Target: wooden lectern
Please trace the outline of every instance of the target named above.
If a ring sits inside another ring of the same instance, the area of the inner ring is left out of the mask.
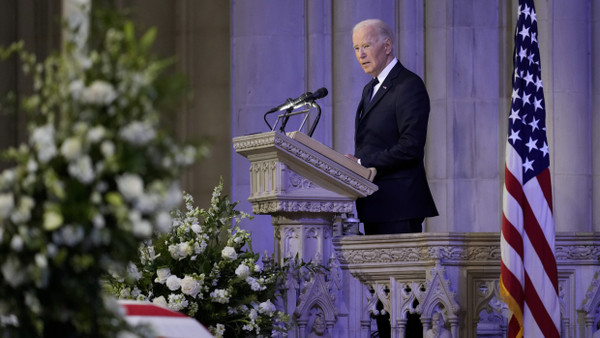
[[[295,213],[299,212],[318,213],[350,213],[353,209],[353,201],[357,198],[369,195],[377,190],[377,186],[371,183],[375,175],[375,168],[365,168],[332,149],[300,132],[296,131],[285,134],[277,131],[262,133],[233,138],[234,150],[250,160],[250,195],[248,199],[252,204],[254,214]]]
[[[343,277],[333,250],[332,239],[332,225],[335,217],[354,212],[353,203],[356,198],[368,196],[378,189],[372,181],[376,173],[374,168],[365,168],[332,149],[298,131],[285,134],[278,130],[264,133],[235,137],[232,142],[236,152],[246,157],[250,162],[250,194],[248,198],[255,214],[270,214],[274,225],[275,245],[274,251],[277,261],[281,264],[285,258],[297,256],[306,262],[310,261],[330,267],[326,275],[312,276],[310,280],[289,280],[285,297],[285,311],[296,316],[298,324],[297,332],[290,332],[290,337],[305,337],[317,312],[323,317],[330,333],[334,330],[343,332],[348,324],[339,323],[337,319],[340,315],[349,320],[348,307],[345,303],[349,297],[341,288]],[[356,281],[351,287],[354,294],[362,294],[362,286]]]

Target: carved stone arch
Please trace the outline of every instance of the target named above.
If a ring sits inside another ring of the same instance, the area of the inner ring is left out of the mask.
[[[451,290],[450,281],[446,278],[444,270],[439,264],[429,270],[426,282],[425,283],[425,291],[418,290],[417,294],[417,298],[420,304],[417,308],[418,313],[420,313],[422,317],[430,318],[437,305],[442,303],[447,310],[449,318],[458,318],[460,307],[455,299],[456,295],[454,291]]]
[[[457,301],[455,292],[451,290],[450,281],[446,278],[444,269],[437,262],[436,266],[431,268],[428,272],[424,291],[420,290],[416,292],[417,299],[420,303],[417,307],[417,311],[421,316],[421,320],[423,324],[424,331],[430,328],[431,319],[434,312],[439,309],[443,309],[442,313],[445,322],[450,324],[451,331],[453,337],[457,337],[458,331],[459,315],[460,307]]]
[[[311,309],[318,307],[323,311],[323,315],[328,327],[333,327],[333,326],[337,320],[337,309],[335,304],[331,297],[328,286],[322,275],[318,274],[305,283],[302,293],[299,298],[299,302],[293,314],[298,318],[298,322],[302,322],[307,323],[311,314]]]
[[[473,322],[467,324],[472,325],[472,331],[477,334],[479,325],[490,325],[489,320],[496,320],[500,321],[499,327],[502,332],[506,331],[507,321],[507,306],[502,300],[499,289],[499,280],[494,279],[492,280],[479,280],[476,288],[477,292],[474,303]],[[488,314],[487,318],[481,318],[480,315],[484,310]]]
[[[600,270],[597,270],[595,274],[585,295],[583,303],[580,311],[583,312],[585,320],[585,337],[592,337],[593,333],[597,330],[597,326],[599,325],[600,317]]]
[[[396,317],[396,320],[401,321],[407,321],[407,313],[417,313],[416,307],[413,305],[415,301],[420,302],[417,298],[417,293],[425,288],[424,283],[418,282],[413,282],[409,283],[405,282],[396,284],[397,292],[393,293],[399,295],[398,304],[398,308],[399,310]]]

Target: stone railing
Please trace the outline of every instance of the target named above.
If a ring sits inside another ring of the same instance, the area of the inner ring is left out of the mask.
[[[506,336],[508,311],[499,294],[498,282],[500,273],[500,242],[498,233],[421,233],[415,234],[335,237],[332,241],[341,270],[348,272],[371,290],[366,296],[367,310],[373,313],[378,300],[383,303],[384,310],[390,314],[393,337],[403,337],[408,313],[418,313],[425,333],[431,326],[431,317],[438,311],[443,317],[446,328],[453,337],[502,337]],[[561,305],[563,337],[591,337],[597,329],[600,307],[600,233],[558,233],[556,237],[556,251],[559,279],[559,293]]]

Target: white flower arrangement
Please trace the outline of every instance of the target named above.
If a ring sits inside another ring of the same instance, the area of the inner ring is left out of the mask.
[[[62,51],[40,62],[19,43],[0,49],[1,58],[19,55],[25,72],[32,76],[34,93],[23,100],[22,107],[30,113],[28,143],[7,152],[15,167],[0,173],[0,333],[9,337],[50,336],[84,336],[115,337],[121,328],[114,319],[118,314],[105,305],[101,280],[109,271],[127,269],[128,262],[136,255],[139,244],[153,234],[168,231],[171,226],[170,211],[182,201],[178,178],[181,167],[193,163],[204,148],[176,144],[172,137],[159,128],[161,116],[168,107],[176,107],[173,99],[179,96],[180,80],[163,72],[171,62],[154,59],[148,52],[156,34],[153,28],[138,40],[132,23],[112,20],[97,20],[88,47],[67,42]],[[173,289],[185,289],[185,294],[151,297],[140,288],[123,289],[123,295],[136,299],[152,299],[178,309],[189,308],[186,294],[197,296],[202,287],[201,278],[190,275],[198,284],[190,283],[186,276],[181,280],[162,269],[155,277]],[[141,279],[146,272],[133,265],[129,270],[134,279]],[[180,248],[178,252],[189,256],[195,249]],[[148,262],[158,257],[147,247]]]
[[[188,194],[184,194],[186,212],[175,210],[173,218],[173,226],[168,233],[156,236],[140,248],[139,257],[135,264],[142,275],[140,279],[124,278],[113,278],[108,282],[113,293],[121,298],[134,299],[132,294],[123,290],[139,289],[143,297],[154,303],[192,316],[209,328],[216,337],[231,337],[285,334],[290,323],[289,317],[274,306],[278,290],[289,267],[279,268],[267,259],[265,267],[261,267],[258,255],[252,252],[250,234],[239,227],[239,222],[248,215],[234,209],[235,205],[222,195],[222,182],[215,188],[209,210],[199,209],[193,205],[193,198]]]

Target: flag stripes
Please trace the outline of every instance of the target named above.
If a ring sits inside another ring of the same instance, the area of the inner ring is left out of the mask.
[[[501,237],[501,265],[500,288],[502,296],[512,313],[508,329],[509,337],[560,337],[560,306],[558,300],[558,276],[554,248],[555,241],[551,184],[549,169],[549,152],[547,141],[545,123],[545,107],[537,35],[537,17],[532,0],[520,0],[515,36],[513,85],[511,111],[508,120],[508,133],[505,158],[505,177],[503,195],[503,211]]]

